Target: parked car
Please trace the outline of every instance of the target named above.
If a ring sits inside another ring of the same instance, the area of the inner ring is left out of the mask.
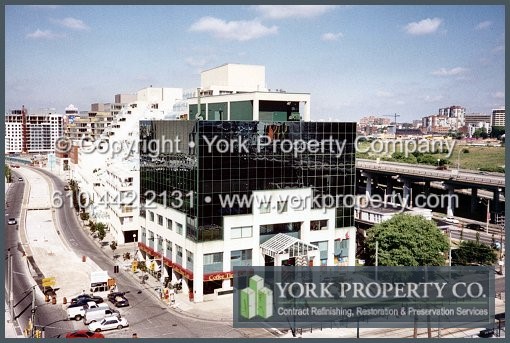
[[[13,225],[17,224],[17,222],[15,218],[9,218],[8,221],[8,225]]]
[[[86,304],[81,306],[73,306],[73,304],[68,307],[67,311],[67,315],[68,319],[70,319],[81,320],[85,315],[87,310],[94,308],[103,307],[109,308],[107,304],[97,304],[91,301]]]
[[[125,307],[129,306],[129,302],[125,295],[127,293],[125,292],[114,292],[109,294],[108,295],[108,301],[112,303],[117,307]]]
[[[94,332],[86,330],[80,330],[72,332],[66,334],[65,337],[66,338],[92,338],[90,339],[97,338],[104,338],[106,337],[102,334],[98,332]]]
[[[18,181],[22,182],[24,180],[22,179],[24,178],[20,177],[19,176]]]
[[[471,223],[466,225],[466,228],[472,230],[482,231],[485,229],[480,225],[475,223]]]
[[[104,301],[102,297],[98,296],[91,295],[87,294],[81,294],[71,299],[71,304],[73,304],[81,301],[85,301],[85,303],[88,301],[93,301],[98,304],[103,302]]]
[[[447,165],[441,165],[437,167],[436,166],[436,170],[446,170],[448,169]]]
[[[105,318],[111,316],[115,316],[119,317],[121,316],[119,311],[117,310],[112,309],[108,307],[107,308],[103,307],[97,307],[99,308],[90,309],[86,311],[85,315],[83,320],[85,325],[87,325],[94,322],[100,321]]]
[[[121,329],[125,327],[130,326],[125,318],[120,318],[116,316],[108,316],[110,317],[106,317],[100,322],[95,322],[88,325],[88,330],[98,332],[102,331],[116,329]]]
[[[69,191],[70,189],[71,188],[67,185],[64,186],[64,191]]]
[[[448,216],[444,218],[444,221],[452,224],[458,224],[459,222],[460,221],[456,219],[452,216]]]

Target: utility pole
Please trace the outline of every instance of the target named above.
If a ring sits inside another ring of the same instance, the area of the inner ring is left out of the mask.
[[[31,338],[34,338],[35,330],[35,317],[36,307],[35,303],[36,299],[35,288],[37,286],[33,286],[32,289],[32,299],[31,318],[32,323],[31,332]]]

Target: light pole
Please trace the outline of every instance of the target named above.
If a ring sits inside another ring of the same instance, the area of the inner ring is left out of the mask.
[[[461,148],[458,152],[457,167],[457,171],[459,171],[460,167],[460,153],[465,151],[464,148]]]
[[[437,161],[437,163],[438,169],[440,165],[438,164],[440,164],[440,160],[442,159],[438,158]]]
[[[137,248],[137,243],[136,239],[137,235],[136,233],[134,234],[133,235],[134,249],[133,258],[135,257]]]
[[[490,233],[489,232],[489,228],[490,214],[490,200],[487,200],[487,204],[486,221],[486,234]],[[478,202],[481,203],[486,203],[483,201],[487,199],[482,199]]]

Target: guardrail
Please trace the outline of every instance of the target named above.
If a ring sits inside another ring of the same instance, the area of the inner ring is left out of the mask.
[[[453,180],[463,182],[471,182],[500,187],[505,187],[505,177],[490,175],[483,177],[473,174],[471,175],[465,172],[459,172],[456,174],[452,173],[453,169],[449,171],[427,170],[425,168],[417,167],[410,168],[406,165],[399,166],[392,164],[372,162],[362,161],[358,160],[356,163],[356,167],[370,170],[377,170],[419,176],[427,176],[434,178],[448,180]]]

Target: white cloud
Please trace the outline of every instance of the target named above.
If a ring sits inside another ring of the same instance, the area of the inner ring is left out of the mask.
[[[35,39],[46,39],[50,40],[51,39],[55,39],[63,37],[63,36],[64,35],[55,33],[50,30],[42,30],[38,29],[34,32],[26,34],[26,38]]]
[[[429,96],[431,95],[427,95],[423,97],[423,100],[428,103],[432,103],[437,102],[443,100],[444,97],[441,95]]]
[[[70,17],[66,17],[68,18],[60,19],[52,19],[51,21],[54,23],[67,28],[75,30],[88,30],[90,29],[82,20]]]
[[[492,24],[492,22],[490,21],[482,21],[484,22],[480,22],[475,28],[475,30],[481,30],[489,28]]]
[[[492,48],[492,51],[493,53],[497,53],[505,50],[505,46],[503,44],[501,45],[496,46],[493,50]]]
[[[504,99],[505,97],[505,93],[503,92],[495,92],[497,93],[493,93],[492,96],[493,98],[500,99]]]
[[[422,20],[418,22],[412,22],[407,24],[404,28],[407,33],[413,35],[422,35],[435,33],[439,27],[442,23],[442,19],[438,18],[428,18]]]
[[[257,20],[246,21],[242,20],[238,21],[229,21],[229,22],[213,17],[203,17],[190,26],[190,31],[201,32],[206,32],[211,34],[215,37],[229,40],[246,41],[259,38],[268,35],[275,34],[279,31],[277,26],[266,27]]]
[[[378,97],[385,98],[389,98],[394,96],[394,94],[390,92],[379,90],[376,91],[376,96]]]
[[[186,64],[187,64],[192,67],[201,67],[205,65],[207,61],[206,60],[205,58],[199,58],[191,56],[192,57],[187,57],[185,60]]]
[[[330,5],[259,5],[254,7],[263,17],[271,19],[298,18],[309,18],[319,16],[323,14],[336,8],[338,6]]]
[[[336,41],[340,38],[344,36],[343,35],[341,32],[335,33],[327,32],[329,33],[324,33],[321,37],[322,40],[325,41]]]
[[[441,68],[432,72],[431,74],[437,76],[458,76],[464,74],[468,71],[468,69],[460,67],[456,67],[451,69]]]

